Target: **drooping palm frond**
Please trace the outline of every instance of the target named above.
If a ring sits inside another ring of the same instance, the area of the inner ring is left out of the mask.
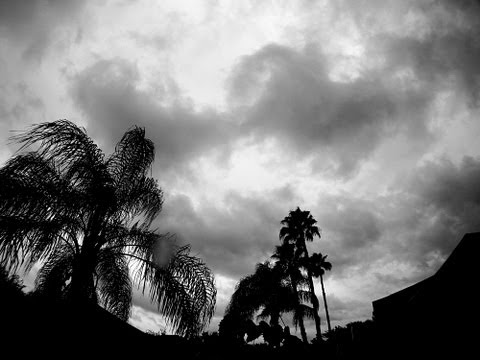
[[[261,307],[264,300],[261,293],[258,292],[259,284],[262,280],[258,280],[258,275],[253,274],[243,277],[237,284],[225,311],[226,314],[235,314],[243,319],[251,319],[256,311]]]
[[[118,206],[120,211],[132,218],[143,213],[148,224],[156,217],[161,210],[163,203],[163,193],[159,187],[157,181],[147,176],[148,171],[154,159],[154,146],[151,140],[145,138],[145,130],[138,127],[134,127],[125,133],[121,140],[117,145],[113,154],[107,159],[106,164],[109,171],[113,179],[116,193],[116,197],[119,201]]]
[[[118,249],[103,249],[99,252],[96,270],[98,284],[97,287],[100,299],[104,308],[125,321],[129,319],[132,300],[132,284],[130,279],[128,262]]]
[[[299,325],[300,325],[304,318],[313,319],[314,319],[314,315],[315,311],[312,307],[309,306],[304,304],[300,304],[294,311],[293,316],[293,323],[296,329],[297,329]]]
[[[198,258],[189,254],[190,246],[184,246],[177,249],[166,266],[162,266],[154,262],[153,253],[148,260],[131,255],[133,259],[138,261],[135,278],[139,284],[143,284],[143,292],[150,285],[149,294],[153,301],[157,303],[160,311],[167,319],[169,325],[175,328],[177,334],[190,337],[195,335],[208,324],[215,310],[216,289],[214,283],[214,278],[209,268]]]
[[[61,244],[40,269],[35,280],[35,291],[45,296],[55,299],[60,299],[65,297],[68,292],[68,286],[67,281],[71,278],[74,258],[74,253],[71,248],[64,244]]]
[[[87,162],[92,166],[84,169],[95,170],[103,169],[105,167],[103,163],[104,155],[103,153],[87,134],[84,128],[79,127],[73,123],[67,120],[58,120],[58,121],[39,124],[33,126],[27,131],[12,137],[11,140],[22,144],[18,151],[22,151],[25,149],[34,145],[39,145],[37,150],[35,151],[39,156],[47,161],[53,161],[63,169],[68,169],[74,164]],[[82,174],[77,174],[80,180],[83,178]]]
[[[262,319],[270,318],[272,324],[277,323],[282,313],[289,312],[295,307],[296,301],[289,279],[288,274],[280,267],[268,261],[257,264],[255,272],[241,279],[237,284],[225,312],[225,316],[240,319],[240,321],[248,321],[253,319],[254,315],[258,313],[257,318]]]

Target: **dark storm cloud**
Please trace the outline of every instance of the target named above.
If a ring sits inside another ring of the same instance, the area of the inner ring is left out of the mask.
[[[412,133],[425,133],[424,121],[422,113],[429,98],[429,93],[411,89],[400,89],[386,74],[373,71],[362,74],[361,78],[347,82],[332,81],[329,76],[329,70],[321,51],[314,46],[306,46],[301,52],[284,46],[272,44],[264,47],[252,55],[244,57],[237,66],[231,79],[230,99],[243,114],[243,130],[258,138],[273,137],[302,155],[316,155],[324,161],[316,164],[325,170],[333,167],[338,176],[351,175],[358,167],[360,163],[370,155],[384,138],[399,131],[408,131]],[[413,119],[409,116],[414,112],[418,113]]]
[[[4,37],[10,40],[16,45],[20,44],[23,48],[23,54],[24,58],[29,59],[40,60],[52,40],[52,34],[59,26],[68,24],[69,25],[75,24],[75,17],[84,7],[84,0],[4,0],[0,2],[0,37]]]
[[[453,86],[464,92],[470,105],[479,105],[480,85],[480,43],[477,36],[480,31],[480,4],[476,1],[453,1],[441,1],[423,2],[412,2],[407,9],[412,14],[420,14],[426,19],[422,29],[409,35],[401,34],[381,34],[376,37],[370,49],[375,55],[380,51],[389,54],[388,71],[408,67],[413,69],[418,79],[443,87],[449,87]]]
[[[430,162],[425,165],[416,177],[414,184],[423,196],[424,204],[429,205],[455,216],[465,218],[465,214],[472,208],[480,206],[480,160],[470,157],[464,157],[459,166],[454,165],[451,161],[444,159],[437,162]],[[480,219],[473,222],[480,225]],[[474,219],[468,219],[467,223],[471,223]]]
[[[433,274],[454,249],[465,233],[480,231],[480,220],[478,216],[480,209],[480,160],[466,156],[459,165],[445,159],[426,163],[412,169],[410,176],[405,174],[405,187],[375,200],[365,207],[373,212],[380,230],[378,241],[367,242],[365,247],[352,251],[342,243],[341,237],[348,236],[348,231],[342,230],[339,235],[335,235],[334,245],[328,242],[327,246],[332,255],[329,259],[346,272],[357,265],[362,269],[375,272],[377,280],[384,283],[395,284],[400,288]],[[381,269],[375,269],[379,265],[376,261],[382,259],[383,263],[398,262],[410,268],[393,274],[384,274]],[[368,221],[363,226],[371,228]],[[346,222],[351,223],[350,216]],[[335,276],[342,275],[335,272]]]
[[[337,195],[335,196],[322,196],[318,206],[312,213],[317,220],[319,228],[321,228],[321,238],[316,240],[310,245],[314,251],[320,252],[324,255],[328,255],[328,260],[334,264],[336,277],[342,277],[353,266],[357,266],[363,262],[367,263],[376,258],[379,254],[374,248],[382,238],[384,231],[383,218],[377,214],[378,208],[374,202],[356,198]]]
[[[480,211],[480,160],[466,156],[458,166],[446,159],[435,163],[428,163],[421,168],[413,181],[412,185],[420,198],[417,208],[423,210],[426,215],[431,218],[431,232],[425,232],[420,239],[422,249],[426,246],[437,249],[443,255],[448,255],[453,249],[465,232],[480,231],[480,219],[478,215]]]
[[[72,79],[72,96],[78,107],[88,116],[89,122],[88,129],[107,144],[111,146],[116,143],[127,129],[135,125],[145,127],[147,136],[154,141],[156,148],[156,162],[162,171],[175,166],[180,167],[183,163],[194,159],[205,152],[228,143],[231,135],[229,122],[212,110],[195,111],[187,100],[182,99],[178,89],[172,79],[159,79],[158,86],[154,94],[137,88],[140,76],[136,68],[132,63],[120,59],[99,61],[86,69]],[[170,102],[165,106],[161,102]]]
[[[332,277],[338,281],[350,277],[353,270],[356,274],[373,272],[376,280],[387,285],[402,288],[433,274],[454,249],[465,233],[480,231],[480,158],[465,157],[458,165],[446,159],[429,162],[411,169],[410,174],[403,174],[404,185],[393,192],[367,200],[353,197],[335,196],[322,196],[316,208],[311,210],[322,230],[322,238],[316,240],[310,246],[313,251],[318,251],[328,255],[328,259],[333,265]],[[383,273],[383,267],[390,262],[404,265],[403,269],[393,273]]]

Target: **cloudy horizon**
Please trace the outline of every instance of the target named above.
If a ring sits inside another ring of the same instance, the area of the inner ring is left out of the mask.
[[[157,149],[152,173],[166,194],[163,211],[153,225],[161,231],[175,233],[179,242],[189,244],[214,272],[218,289],[217,310],[208,331],[215,331],[238,280],[254,271],[255,264],[267,260],[279,242],[280,221],[298,206],[311,212],[321,230],[321,238],[308,245],[310,250],[326,254],[333,267],[325,279],[332,326],[372,318],[372,302],[434,274],[466,232],[480,231],[480,141],[480,41],[480,5],[475,1],[459,0],[227,1],[151,1],[107,0],[100,2],[77,0],[21,1],[0,2],[0,167],[13,155],[18,147],[8,139],[14,130],[25,130],[32,124],[65,118],[81,126],[108,154],[125,131],[135,125],[143,127]],[[142,330],[162,331],[165,325],[155,306],[136,291],[130,322]],[[326,329],[324,312],[321,305],[322,329]]]

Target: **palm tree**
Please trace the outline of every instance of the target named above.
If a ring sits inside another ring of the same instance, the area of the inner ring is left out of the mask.
[[[37,291],[73,301],[76,305],[99,304],[123,320],[129,319],[132,300],[132,288],[133,282],[151,297],[177,334],[188,336],[198,334],[211,318],[214,312],[216,293],[213,274],[200,259],[189,254],[190,246],[176,246],[171,235],[160,235],[149,227],[162,209],[163,193],[156,180],[148,176],[154,157],[154,144],[146,138],[144,129],[137,127],[130,128],[118,143],[113,153],[107,157],[87,135],[85,130],[66,120],[39,124],[12,138],[22,144],[19,152],[37,146],[36,150],[20,153],[8,161],[0,171],[0,260],[14,270],[25,268],[27,272],[37,263],[41,265],[35,284]]]
[[[310,318],[314,317],[314,310],[303,303],[310,299],[310,294],[302,290],[308,280],[306,280],[300,270],[301,266],[299,262],[299,257],[300,251],[294,244],[284,243],[281,245],[276,247],[275,253],[271,257],[276,260],[275,266],[281,269],[282,273],[288,276],[290,286],[293,296],[293,306],[294,316],[293,318],[295,327],[300,327],[301,336],[304,343],[308,343],[304,322],[304,317]]]
[[[305,267],[310,269],[311,273],[313,277],[319,277],[320,279],[325,309],[328,328],[328,331],[332,331],[331,326],[326,296],[324,283],[323,278],[325,271],[331,271],[332,265],[330,262],[326,261],[327,255],[324,256],[320,253],[313,253],[310,257],[306,259]]]
[[[245,320],[252,319],[257,312],[261,311],[259,317],[264,318],[270,318],[270,325],[278,325],[282,313],[292,310],[292,306],[293,296],[291,292],[291,288],[285,278],[281,269],[266,261],[257,265],[254,273],[243,278],[239,281],[228,305],[225,312],[226,315],[235,314]]]
[[[306,245],[306,241],[312,241],[315,236],[320,237],[319,229],[315,224],[318,222],[312,216],[309,211],[302,211],[298,206],[296,210],[290,211],[289,215],[282,220],[280,224],[284,225],[281,229],[279,235],[280,240],[285,244],[290,244],[296,247],[299,252],[299,257],[309,258]],[[319,311],[319,302],[314,290],[313,278],[311,270],[307,267],[307,276],[310,298],[314,311],[314,316],[317,339],[321,339],[321,333]]]
[[[270,318],[270,328],[278,327],[282,313],[294,311],[293,321],[296,327],[300,325],[302,336],[307,341],[303,320],[304,316],[312,317],[312,309],[305,305],[300,303],[298,299],[306,299],[309,295],[304,291],[297,289],[298,284],[305,281],[298,270],[298,266],[294,281],[297,286],[293,287],[287,268],[287,263],[285,253],[278,249],[272,257],[277,260],[273,263],[266,261],[257,265],[254,273],[243,278],[238,283],[226,309],[222,327],[222,336],[227,334],[237,339],[244,336],[244,328],[239,324],[244,324],[246,328],[251,325],[254,315],[259,313],[257,317],[263,319]]]

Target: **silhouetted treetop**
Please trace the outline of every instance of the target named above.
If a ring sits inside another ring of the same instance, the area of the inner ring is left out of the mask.
[[[190,246],[177,246],[172,235],[159,233],[149,227],[162,209],[163,193],[156,180],[148,176],[155,156],[154,143],[145,137],[145,129],[134,126],[125,133],[110,156],[105,155],[82,128],[66,120],[35,125],[27,131],[11,138],[21,144],[19,152],[0,169],[0,252],[2,262],[14,270],[24,267],[29,270],[37,263],[41,265],[35,284],[36,290],[53,297],[71,300],[79,304],[98,303],[125,321],[129,317],[132,299],[132,287],[134,283],[150,296],[179,335],[197,335],[213,316],[216,294],[213,274],[201,259],[189,254]]]

